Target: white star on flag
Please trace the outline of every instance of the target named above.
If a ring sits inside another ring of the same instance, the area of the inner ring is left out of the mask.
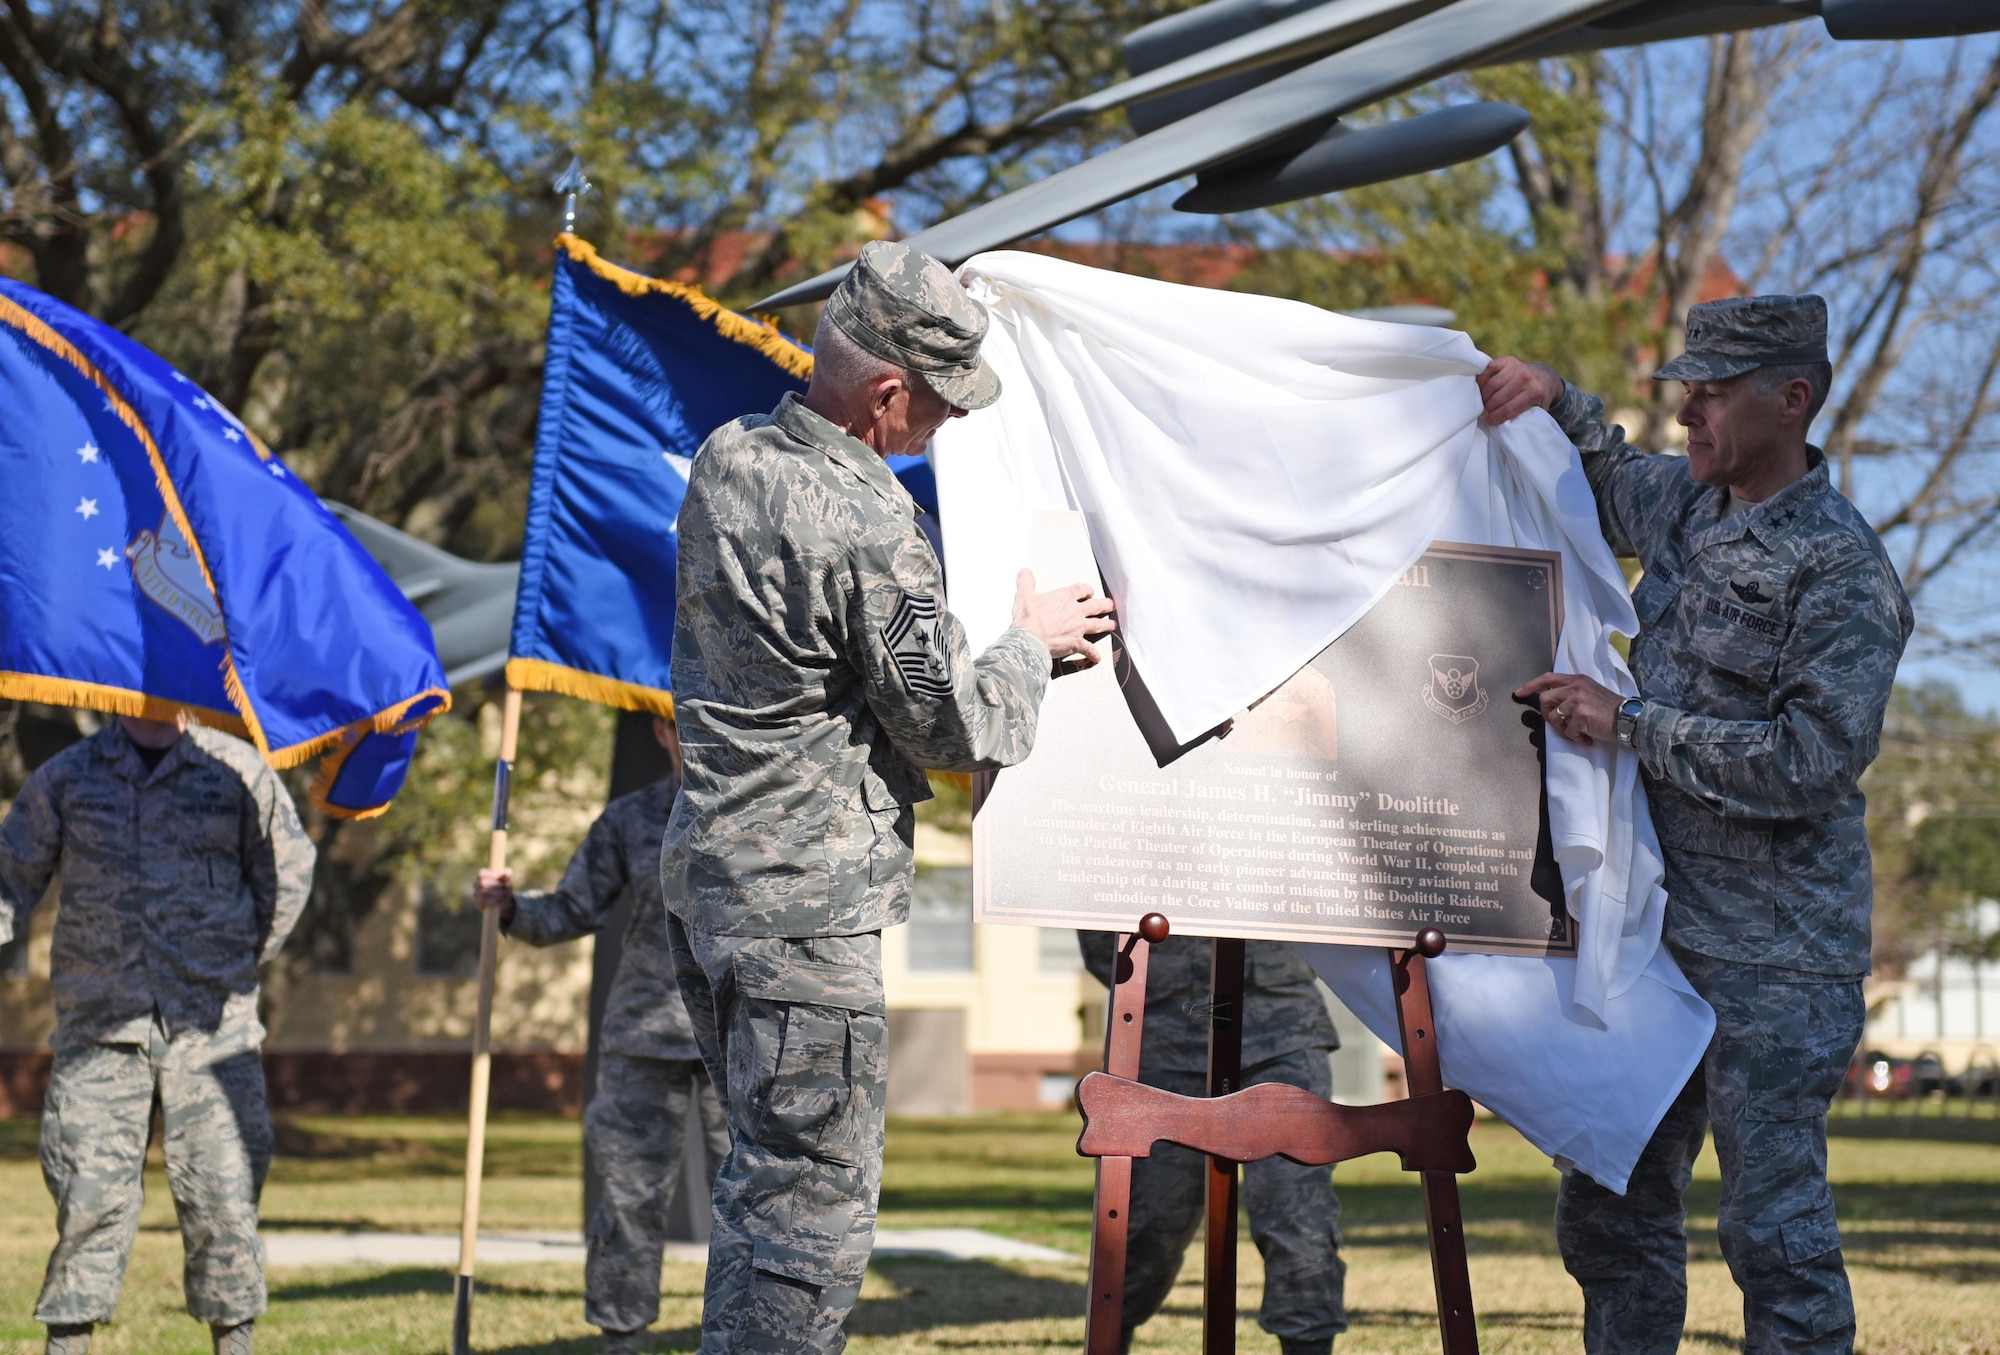
[[[193,406],[198,409],[207,410],[210,406],[208,401],[204,398],[200,396],[196,396],[192,401]]]
[[[107,570],[115,567],[117,554],[113,549],[105,548],[97,551],[97,564]]]
[[[182,374],[177,371],[171,371],[170,375],[173,381],[179,384],[188,384],[188,379]]]
[[[274,477],[282,479],[285,477],[285,471],[281,465],[275,461],[268,463],[268,468],[270,472]]]
[[[111,397],[108,395],[104,397],[104,410],[107,412],[116,412],[116,405]]]
[[[242,435],[233,428],[225,428],[224,433],[225,439],[232,443],[241,441]]]
[[[82,498],[74,511],[87,520],[99,514],[97,500],[89,498]]]
[[[100,450],[94,442],[87,442],[84,446],[76,449],[82,463],[91,464],[98,463]]]
[[[692,459],[688,457],[669,452],[662,452],[663,458],[676,475],[685,483],[689,478],[691,471]]]

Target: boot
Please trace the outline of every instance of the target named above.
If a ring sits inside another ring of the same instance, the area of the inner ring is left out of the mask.
[[[90,1350],[94,1323],[77,1324],[52,1324],[47,1327],[46,1355],[85,1355]]]
[[[253,1355],[254,1320],[231,1325],[215,1324],[211,1326],[215,1355]]]
[[[645,1329],[638,1329],[627,1331],[617,1331],[607,1329],[603,1331],[603,1355],[640,1355],[644,1348]]]
[[[1318,1340],[1287,1338],[1280,1338],[1281,1355],[1332,1355],[1333,1337]]]

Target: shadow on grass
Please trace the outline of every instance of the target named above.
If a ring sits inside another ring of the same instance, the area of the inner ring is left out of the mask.
[[[895,1285],[900,1292],[892,1298],[862,1298],[846,1326],[853,1335],[896,1336],[950,1326],[966,1326],[1047,1318],[1075,1318],[1084,1315],[1086,1286],[1077,1280],[1027,1274],[987,1262],[953,1262],[901,1259],[875,1261],[872,1269]]]
[[[595,1334],[586,1337],[557,1339],[543,1342],[481,1348],[487,1355],[599,1355],[603,1348],[602,1337]],[[677,1329],[652,1329],[641,1349],[650,1352],[689,1352],[697,1349],[702,1341],[699,1327]]]
[[[269,1291],[272,1303],[324,1300],[392,1299],[431,1295],[451,1297],[454,1287],[454,1275],[439,1268],[406,1267],[368,1272],[341,1281],[306,1281],[273,1284]],[[580,1303],[583,1294],[580,1280],[576,1285],[513,1285],[501,1280],[477,1279],[474,1302],[480,1295],[545,1299],[575,1298]]]

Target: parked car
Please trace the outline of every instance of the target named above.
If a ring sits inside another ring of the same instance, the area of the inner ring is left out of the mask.
[[[1956,1090],[1939,1055],[1931,1051],[1925,1051],[1911,1061],[1912,1095],[1926,1096],[1936,1093],[1950,1095]]]
[[[1850,1065],[1843,1090],[1846,1096],[1894,1100],[1906,1099],[1916,1094],[1913,1061],[1892,1057],[1880,1051],[1869,1051],[1857,1057]]]

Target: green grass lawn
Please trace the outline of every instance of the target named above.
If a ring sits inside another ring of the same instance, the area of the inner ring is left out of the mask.
[[[1072,1154],[1076,1121],[1064,1115],[1009,1115],[892,1123],[882,1213],[884,1226],[975,1226],[1056,1247],[1080,1258],[1073,1264],[956,1264],[891,1259],[875,1265],[850,1326],[856,1355],[964,1355],[1079,1347],[1092,1168]],[[1861,1349],[1874,1355],[2000,1353],[2000,1145],[1836,1138],[1830,1156],[1861,1319]],[[265,1196],[264,1221],[274,1227],[366,1227],[455,1232],[463,1125],[421,1118],[316,1118],[295,1123],[285,1140],[303,1156],[280,1157]],[[1556,1254],[1550,1225],[1556,1173],[1506,1127],[1482,1121],[1473,1136],[1481,1167],[1462,1184],[1484,1352],[1569,1352],[1580,1348],[1579,1299]],[[439,1270],[351,1267],[272,1272],[272,1310],[259,1326],[262,1352],[441,1352],[450,1328],[450,1278]],[[1335,1179],[1346,1210],[1351,1328],[1337,1352],[1412,1352],[1437,1350],[1418,1192],[1388,1158],[1343,1165]],[[507,1117],[492,1126],[484,1216],[490,1229],[574,1229],[579,1225],[579,1131],[575,1122]],[[181,1312],[179,1240],[162,1174],[149,1170],[144,1222],[117,1321],[100,1335],[103,1355],[202,1355],[207,1335]],[[34,1125],[0,1121],[0,1355],[41,1351],[30,1313],[52,1233],[52,1212],[33,1157]],[[542,1264],[482,1270],[475,1347],[491,1352],[584,1352],[596,1349],[581,1318],[581,1267]],[[1740,1341],[1739,1301],[1713,1241],[1717,1178],[1707,1156],[1689,1198],[1695,1236],[1687,1351],[1723,1351]],[[1140,1332],[1139,1355],[1191,1355],[1199,1349],[1198,1249],[1163,1315]],[[655,1349],[687,1352],[698,1344],[700,1268],[669,1265]],[[1254,1315],[1262,1278],[1254,1250],[1245,1243],[1239,1309]],[[1247,1317],[1238,1324],[1243,1355],[1276,1355],[1276,1344]]]

